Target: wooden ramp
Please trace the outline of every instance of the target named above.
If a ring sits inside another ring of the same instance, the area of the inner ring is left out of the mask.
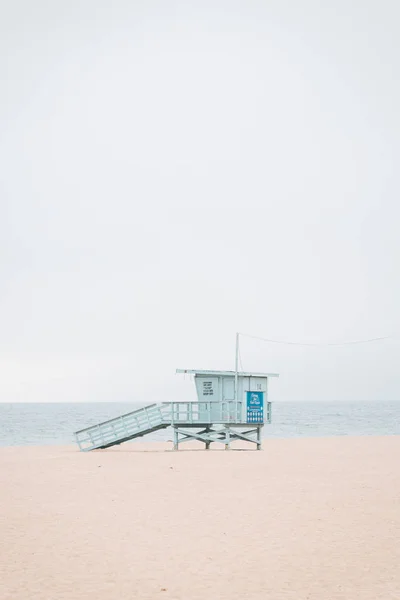
[[[167,427],[171,424],[163,405],[152,404],[143,408],[139,409],[104,422],[75,432],[75,439],[81,451],[88,451],[101,448],[105,448],[122,443]]]

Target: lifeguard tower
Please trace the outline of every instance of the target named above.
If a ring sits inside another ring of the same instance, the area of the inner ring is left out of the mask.
[[[263,425],[271,422],[271,403],[268,399],[268,378],[277,376],[278,374],[226,371],[184,370],[177,369],[177,373],[189,374],[194,376],[198,401],[187,403],[173,403],[172,418],[171,424],[174,429],[174,448],[178,449],[180,443],[193,439],[203,441],[207,450],[212,442],[221,442],[225,444],[225,448],[229,450],[232,440],[243,440],[256,443],[257,449],[261,449],[261,433]],[[201,427],[200,432],[193,429]],[[185,416],[185,423],[181,418]]]
[[[113,446],[148,434],[160,429],[172,427],[174,432],[174,449],[178,450],[181,443],[193,440],[202,441],[209,450],[211,442],[225,443],[225,449],[229,449],[232,441],[239,440],[255,443],[257,450],[261,449],[261,434],[264,424],[271,422],[271,403],[268,399],[268,379],[279,375],[272,373],[258,373],[231,371],[186,370],[178,369],[177,373],[190,375],[194,377],[198,401],[182,402],[166,402],[147,406],[102,423],[75,432],[75,439],[81,451],[88,451]]]

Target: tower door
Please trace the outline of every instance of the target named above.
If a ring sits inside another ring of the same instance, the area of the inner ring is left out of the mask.
[[[234,379],[232,378],[224,378],[223,381],[223,394],[222,396],[223,400],[234,400]]]

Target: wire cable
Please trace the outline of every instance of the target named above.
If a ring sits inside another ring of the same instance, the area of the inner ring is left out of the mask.
[[[392,336],[386,336],[367,339],[361,340],[355,340],[342,342],[324,343],[306,343],[287,341],[277,340],[243,333],[239,333],[241,336],[254,339],[260,340],[266,342],[275,344],[290,345],[300,346],[315,347],[320,347],[343,346],[350,345],[371,343],[389,339],[392,339]]]

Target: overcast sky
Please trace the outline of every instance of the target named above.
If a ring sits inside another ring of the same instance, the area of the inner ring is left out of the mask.
[[[147,401],[183,399],[192,395],[175,368],[233,369],[235,331],[281,340],[321,343],[399,334],[400,286],[399,282],[400,8],[398,1],[235,0],[106,0],[0,0],[0,401]],[[278,371],[282,376],[271,385],[271,400],[396,400],[400,398],[399,338],[363,346],[319,349],[272,345],[243,337],[240,351],[245,370]]]

